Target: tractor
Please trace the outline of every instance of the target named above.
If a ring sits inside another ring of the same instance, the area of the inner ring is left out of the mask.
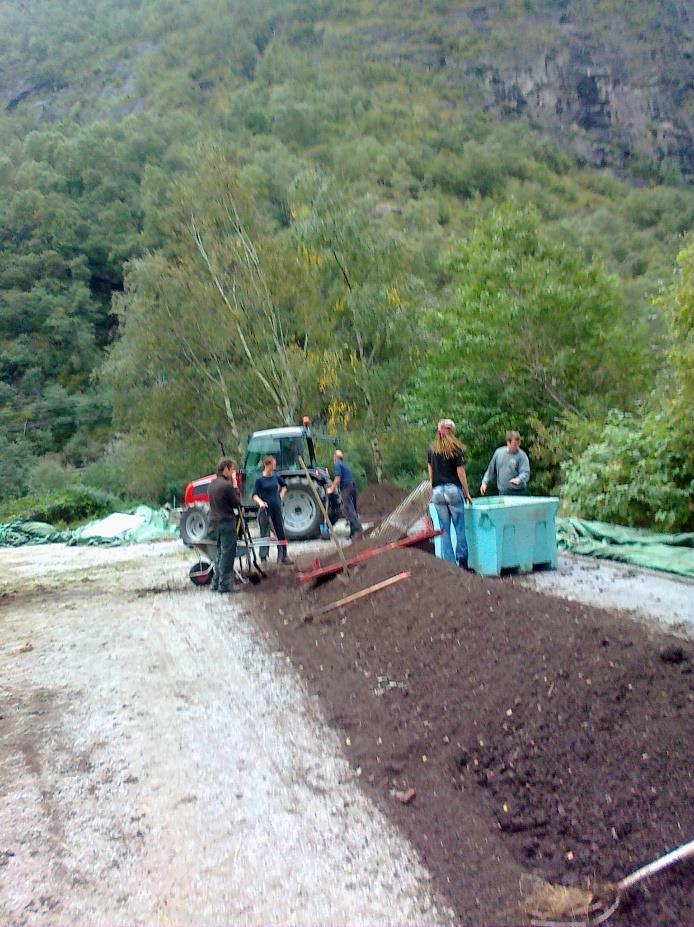
[[[336,445],[336,439],[325,435],[314,435],[308,423],[298,426],[288,426],[257,431],[250,435],[240,472],[242,499],[246,515],[257,518],[257,507],[251,498],[255,479],[262,471],[262,458],[271,455],[277,459],[276,474],[287,481],[287,491],[282,501],[286,539],[293,541],[311,539],[320,536],[324,519],[312,489],[299,462],[299,456],[303,459],[314,487],[326,508],[333,524],[341,515],[341,502],[338,491],[327,496],[326,487],[332,482],[326,465]],[[207,487],[216,476],[211,475],[191,481],[186,488],[180,522],[180,536],[186,546],[195,546],[207,539],[209,511]],[[320,452],[321,466],[317,458],[317,447]],[[329,454],[324,453],[330,447]]]

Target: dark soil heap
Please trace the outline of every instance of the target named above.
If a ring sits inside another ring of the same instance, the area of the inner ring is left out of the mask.
[[[362,519],[370,521],[375,520],[379,521],[395,509],[408,495],[407,491],[392,484],[385,483],[380,485],[369,486],[358,494],[358,500],[359,512]]]
[[[403,549],[373,557],[351,571],[347,585],[334,580],[312,589],[277,573],[256,590],[268,624],[321,701],[329,721],[342,732],[345,750],[366,788],[414,844],[440,892],[465,924],[523,923],[518,907],[521,877],[530,872],[557,884],[585,885],[586,880],[614,881],[694,836],[694,678],[691,646],[668,636],[653,633],[621,615],[537,594],[510,578],[490,581],[456,569],[419,550]],[[694,868],[690,862],[676,866],[634,890],[609,922],[616,925],[689,924],[694,912]],[[411,570],[411,577],[312,622],[302,620],[308,611],[405,570]]]

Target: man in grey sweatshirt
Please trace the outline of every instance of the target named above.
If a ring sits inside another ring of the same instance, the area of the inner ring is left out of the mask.
[[[499,447],[495,452],[484,475],[480,489],[482,495],[486,494],[489,483],[495,475],[498,489],[500,495],[518,495],[525,494],[527,490],[527,485],[530,475],[530,467],[527,455],[520,449],[521,437],[518,431],[507,431],[506,436],[506,446]]]

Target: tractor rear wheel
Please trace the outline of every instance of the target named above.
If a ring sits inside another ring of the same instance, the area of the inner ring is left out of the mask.
[[[293,480],[288,483],[288,488],[283,500],[283,517],[285,533],[288,540],[307,540],[319,536],[323,517],[312,490],[307,481],[303,480]]]

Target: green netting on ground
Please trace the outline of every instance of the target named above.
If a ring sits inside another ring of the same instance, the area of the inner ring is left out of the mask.
[[[556,527],[558,548],[572,553],[619,561],[641,567],[668,572],[694,578],[694,533],[666,534],[573,518],[557,519]]]
[[[147,506],[140,506],[127,513],[112,513],[104,518],[95,520],[74,530],[59,530],[48,524],[39,522],[16,521],[0,524],[0,547],[5,546],[15,547],[51,543],[65,543],[69,545],[110,546],[120,546],[174,537],[178,536],[178,528],[169,524],[167,511],[162,509],[153,509]]]

